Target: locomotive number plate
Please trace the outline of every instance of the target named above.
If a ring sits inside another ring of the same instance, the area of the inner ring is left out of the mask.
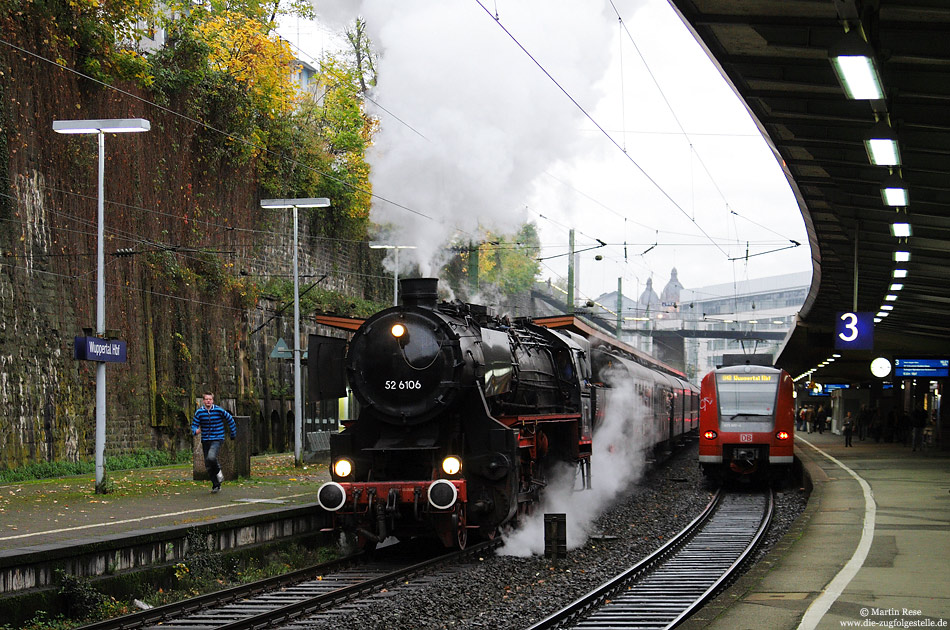
[[[417,380],[402,380],[398,381],[388,380],[385,383],[385,390],[418,390],[422,388],[421,382]]]
[[[740,442],[745,443],[749,443],[753,442],[753,435],[749,433],[741,433],[739,436]]]

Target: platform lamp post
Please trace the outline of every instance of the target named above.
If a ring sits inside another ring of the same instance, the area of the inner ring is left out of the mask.
[[[61,120],[53,122],[53,131],[63,134],[98,134],[98,196],[97,219],[97,292],[96,315],[96,335],[102,339],[105,335],[105,290],[104,267],[104,194],[105,146],[105,133],[143,132],[150,130],[150,121],[141,118],[127,119]],[[95,480],[97,493],[104,493],[104,463],[106,408],[106,375],[105,362],[98,361],[96,372],[96,421],[95,444]]]
[[[390,249],[394,250],[394,300],[393,305],[398,307],[398,271],[399,267],[398,262],[398,254],[400,249],[416,249],[416,246],[394,245],[378,245],[370,244],[369,247],[373,249]]]
[[[295,419],[294,429],[295,435],[294,444],[295,464],[296,468],[302,466],[302,436],[303,432],[301,373],[300,365],[301,359],[300,333],[299,290],[298,252],[298,208],[330,207],[330,202],[328,198],[299,198],[295,199],[265,199],[260,202],[261,208],[293,208],[293,266],[294,288],[294,341],[293,346],[294,368],[294,397]]]

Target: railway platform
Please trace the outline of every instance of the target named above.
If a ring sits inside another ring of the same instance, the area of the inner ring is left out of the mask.
[[[689,629],[736,630],[766,628],[773,630],[854,628],[946,628],[950,622],[950,469],[950,452],[932,447],[916,452],[901,444],[854,440],[854,447],[844,448],[844,437],[829,432],[797,435],[795,449],[814,485],[807,509],[779,544],[768,555],[727,590],[679,627]]]
[[[108,473],[114,491],[97,496],[93,475],[88,475],[0,485],[0,612],[15,625],[31,619],[36,610],[47,610],[56,603],[48,599],[58,586],[57,571],[91,579],[114,580],[129,571],[159,572],[187,557],[191,535],[203,537],[214,550],[229,551],[268,549],[270,545],[309,540],[321,535],[327,521],[315,504],[316,488],[329,477],[325,463],[294,468],[292,454],[253,457],[250,477],[224,482],[221,492],[212,494],[210,481],[194,481],[191,466],[170,466]]]
[[[191,466],[171,466],[109,473],[114,485],[114,492],[102,495],[94,494],[94,478],[90,475],[0,485],[0,556],[28,554],[38,548],[65,547],[142,530],[203,524],[219,520],[247,516],[263,511],[315,503],[315,493],[320,484],[329,479],[326,465],[312,464],[296,470],[293,465],[293,454],[253,457],[251,478],[224,482],[221,493],[211,494],[209,481],[193,481]]]

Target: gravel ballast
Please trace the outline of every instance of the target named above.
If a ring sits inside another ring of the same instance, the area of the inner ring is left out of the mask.
[[[334,615],[330,621],[304,622],[308,628],[426,630],[448,628],[478,628],[515,629],[526,628],[591,591],[664,544],[699,514],[711,500],[713,491],[703,478],[697,463],[696,446],[692,444],[647,472],[640,481],[623,491],[592,525],[592,530],[602,532],[604,536],[595,536],[568,552],[567,557],[553,560],[537,555],[518,557],[507,555],[488,556],[458,567],[451,575],[434,580],[426,579],[382,592],[364,607]],[[786,488],[777,494],[776,514],[764,548],[756,556],[761,557],[781,536],[804,508],[807,498],[803,490],[796,486]]]

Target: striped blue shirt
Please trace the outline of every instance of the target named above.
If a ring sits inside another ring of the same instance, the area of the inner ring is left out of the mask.
[[[230,413],[218,405],[213,405],[209,411],[203,405],[196,410],[191,427],[193,435],[200,426],[201,434],[201,438],[203,442],[221,440],[225,440],[225,420],[227,421],[230,435],[232,439],[236,437],[236,425],[234,419]]]

